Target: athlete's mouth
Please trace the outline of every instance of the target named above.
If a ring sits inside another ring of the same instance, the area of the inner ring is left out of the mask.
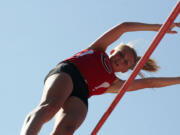
[[[119,65],[115,59],[115,62],[114,62],[116,66],[120,66]]]

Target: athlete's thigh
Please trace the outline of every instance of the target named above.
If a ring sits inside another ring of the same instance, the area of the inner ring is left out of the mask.
[[[66,73],[62,72],[60,73],[59,73],[52,75],[49,77],[47,79],[44,86],[41,102],[41,104],[52,102],[54,102],[56,104],[61,104],[61,107],[67,98],[68,98],[72,91],[73,87],[73,83],[71,77]]]
[[[66,127],[66,126],[70,126],[71,128],[71,126],[75,127],[76,130],[82,123],[85,119],[88,109],[86,105],[84,104],[82,100],[76,97],[72,96],[67,99],[67,100],[64,104],[63,108],[57,113],[55,119],[55,123],[54,130],[55,130],[59,130],[60,133],[60,130]],[[59,131],[57,131],[55,131],[57,132]]]

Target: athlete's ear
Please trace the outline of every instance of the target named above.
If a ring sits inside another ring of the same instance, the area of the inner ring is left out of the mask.
[[[111,55],[116,51],[114,49],[113,50],[112,49],[110,53]]]

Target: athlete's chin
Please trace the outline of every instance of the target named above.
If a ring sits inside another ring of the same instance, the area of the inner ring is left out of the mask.
[[[122,73],[126,73],[126,71],[121,71]]]
[[[122,71],[118,69],[114,69],[114,72],[122,72]]]
[[[113,72],[119,72],[119,69],[114,65],[112,65]]]
[[[125,73],[128,71],[124,69],[119,69],[118,72]]]

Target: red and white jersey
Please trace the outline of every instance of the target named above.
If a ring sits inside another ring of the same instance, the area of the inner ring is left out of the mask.
[[[116,77],[112,69],[108,55],[103,51],[98,50],[86,49],[65,60],[73,63],[80,71],[86,82],[88,86],[89,92],[89,97],[91,97],[93,95],[99,95],[104,93],[109,86],[111,86],[111,85],[116,78]]]

